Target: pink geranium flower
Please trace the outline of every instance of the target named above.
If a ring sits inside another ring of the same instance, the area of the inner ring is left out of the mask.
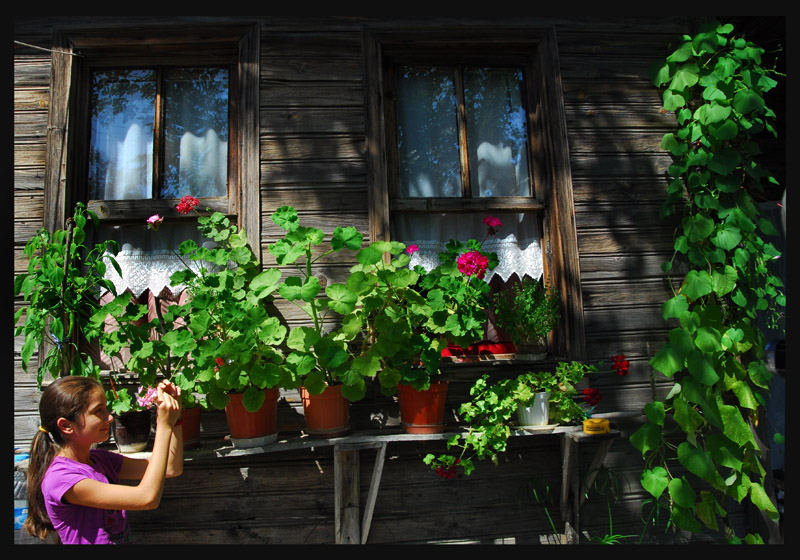
[[[147,219],[146,223],[148,224],[148,228],[155,230],[157,230],[159,226],[163,221],[163,217],[159,216],[158,214],[154,214]]]
[[[500,219],[492,216],[488,216],[483,219],[484,223],[488,228],[488,234],[493,235],[496,233],[498,228],[502,226]]]
[[[410,255],[420,250],[418,245],[416,244],[411,244],[413,245],[409,245],[406,249],[406,253]]]
[[[157,398],[157,389],[153,387],[148,387],[145,393],[143,394],[145,387],[141,386],[137,394],[137,402],[140,407],[144,409],[151,407],[156,402]]]
[[[458,270],[467,276],[475,275],[478,279],[483,279],[484,276],[489,263],[488,258],[476,251],[469,251],[459,256],[456,261]]]

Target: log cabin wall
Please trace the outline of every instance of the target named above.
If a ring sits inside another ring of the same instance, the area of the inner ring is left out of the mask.
[[[354,225],[369,238],[369,174],[365,146],[366,136],[364,26],[445,25],[469,31],[474,26],[554,28],[556,37],[567,129],[579,257],[587,359],[597,361],[624,352],[631,361],[630,375],[597,374],[590,382],[604,395],[599,411],[640,412],[655,390],[660,395],[669,388],[662,380],[652,385],[648,360],[666,338],[668,327],[661,318],[660,305],[670,295],[659,265],[671,257],[673,224],[658,219],[670,157],[660,148],[661,136],[675,126],[674,114],[662,112],[659,94],[648,80],[648,65],[663,59],[682,34],[695,30],[697,22],[686,18],[517,17],[486,22],[469,18],[382,19],[361,17],[171,16],[169,24],[257,23],[260,27],[259,178],[261,256],[266,266],[274,264],[266,247],[282,234],[269,218],[273,211],[286,203],[299,209],[301,219],[330,233],[338,225]],[[332,447],[223,459],[203,458],[187,461],[183,477],[168,481],[160,509],[132,514],[136,543],[245,543],[290,544],[333,542]],[[499,466],[481,463],[472,476],[448,481],[437,478],[420,460],[427,452],[444,452],[443,442],[390,444],[370,533],[370,543],[480,542],[536,543],[550,530],[544,510],[531,496],[533,476],[547,477],[556,496],[560,485],[559,449],[555,440],[526,441],[514,439]],[[50,71],[50,48],[53,30],[158,26],[163,18],[107,16],[25,17],[15,20],[14,79],[14,272],[25,271],[24,244],[42,224]],[[624,439],[613,446],[606,462],[623,484],[613,521],[615,533],[640,534],[640,508],[645,496],[638,482],[642,460]],[[14,339],[14,446],[26,448],[38,424],[35,372],[23,373],[19,357],[21,340]],[[604,534],[608,526],[605,501],[598,497],[587,504],[581,527],[593,534]],[[459,368],[449,402],[451,412],[458,407],[481,368]],[[211,413],[204,422],[204,439],[220,438],[226,434],[223,414]],[[316,273],[339,282],[354,259],[319,265]],[[285,394],[283,414],[287,430],[298,421],[296,396]],[[362,451],[362,495],[366,492],[373,454]],[[617,424],[626,436],[638,427],[635,419]],[[290,305],[281,307],[290,323],[302,321]],[[511,366],[498,375],[512,375],[524,370]]]

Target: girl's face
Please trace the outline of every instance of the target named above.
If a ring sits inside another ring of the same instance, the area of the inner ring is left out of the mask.
[[[73,437],[89,444],[96,443],[101,443],[108,440],[110,424],[113,418],[107,409],[107,404],[106,397],[102,389],[98,388],[97,390],[93,391],[87,407],[82,414],[78,422],[73,424],[74,432]]]

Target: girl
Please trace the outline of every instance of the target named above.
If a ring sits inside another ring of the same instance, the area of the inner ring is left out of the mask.
[[[105,450],[92,448],[93,444],[107,441],[112,417],[107,410],[105,393],[97,380],[88,377],[68,376],[56,380],[43,391],[39,405],[41,425],[32,442],[27,475],[29,513],[25,526],[31,535],[44,539],[54,529],[63,544],[116,544],[130,542],[126,510],[144,510],[157,508],[160,502],[165,479],[182,474],[183,452],[181,417],[180,389],[168,381],[162,381],[157,388],[157,412],[155,438],[150,459],[135,459]],[[136,486],[120,484],[121,479],[140,480]]]

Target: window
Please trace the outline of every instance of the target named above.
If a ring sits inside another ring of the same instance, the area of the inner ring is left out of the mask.
[[[101,218],[100,237],[118,239],[123,250],[118,259],[123,268],[123,278],[112,278],[119,290],[128,289],[137,296],[148,290],[157,294],[168,286],[168,277],[177,265],[171,251],[182,240],[197,234],[195,221],[179,214],[175,208],[181,197],[188,194],[200,199],[200,205],[236,218],[245,231],[256,255],[260,257],[257,106],[258,92],[258,26],[210,27],[163,28],[150,31],[116,29],[56,33],[52,83],[53,99],[49,128],[65,134],[53,134],[49,141],[48,176],[46,180],[46,227],[60,227],[75,202],[82,201]],[[155,212],[167,218],[157,237],[146,229],[145,220]]]
[[[412,263],[433,267],[449,238],[484,240],[485,249],[498,253],[501,264],[489,278],[494,290],[527,276],[556,287],[562,295],[563,319],[551,349],[554,355],[577,357],[583,353],[582,310],[564,118],[552,34],[547,31],[517,36],[511,31],[465,33],[438,29],[434,31],[367,31],[367,64],[369,99],[368,151],[372,167],[371,233],[376,238],[389,238],[420,245]],[[483,218],[491,214],[504,223],[497,235],[487,238]]]
[[[108,273],[120,293],[126,289],[148,306],[150,315],[185,297],[179,287],[169,287],[169,274],[180,265],[170,250],[185,238],[197,235],[195,220],[180,215],[175,208],[183,194],[198,197],[202,208],[210,208],[237,219],[257,257],[260,258],[259,174],[258,167],[258,26],[231,26],[163,28],[149,31],[122,29],[54,32],[45,193],[45,228],[61,230],[75,203],[81,200],[100,217],[100,238],[116,238],[123,250],[117,258],[123,269],[122,279],[109,267]],[[146,229],[145,220],[155,212],[167,218],[156,236]],[[102,366],[108,367],[108,359],[89,348]]]

